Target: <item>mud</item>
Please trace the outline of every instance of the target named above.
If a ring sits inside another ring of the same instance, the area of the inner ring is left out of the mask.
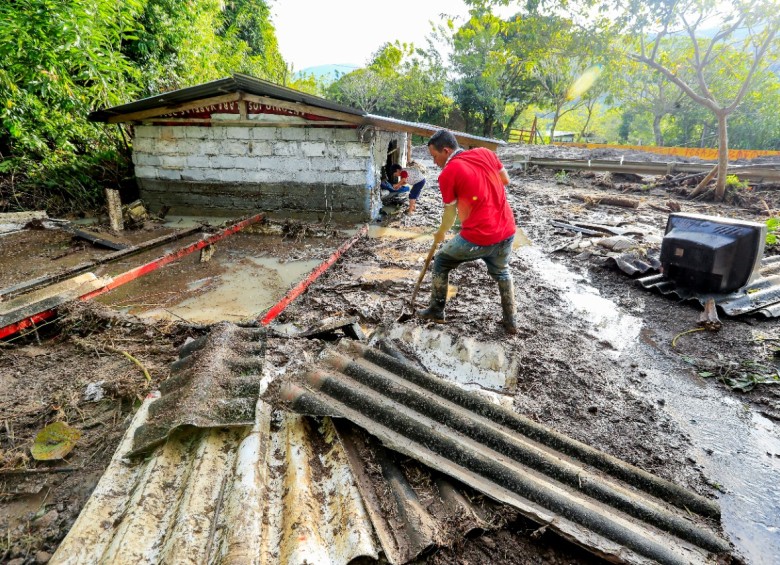
[[[735,545],[735,554],[749,563],[771,562],[780,552],[780,494],[776,479],[780,470],[780,386],[759,385],[746,394],[729,389],[716,375],[775,369],[780,330],[777,320],[724,317],[721,332],[698,332],[675,337],[696,326],[700,308],[643,290],[621,272],[603,265],[592,255],[566,249],[578,236],[550,225],[552,219],[635,225],[662,235],[667,215],[661,211],[671,199],[687,211],[763,221],[768,210],[780,210],[780,196],[764,188],[733,195],[726,204],[687,200],[683,193],[693,187],[652,187],[655,178],[633,184],[603,175],[526,171],[512,165],[525,153],[578,159],[584,150],[512,147],[499,152],[513,179],[508,191],[517,222],[533,245],[519,245],[510,262],[517,290],[520,333],[508,337],[501,328],[498,291],[482,264],[465,264],[452,273],[446,327],[407,322],[405,328],[445,332],[454,342],[498,343],[512,368],[512,379],[487,383],[515,410],[584,442],[720,502],[724,535]],[[234,321],[255,315],[351,233],[335,233],[328,227],[292,223],[259,233],[240,233],[220,243],[210,263],[199,263],[197,253],[104,296],[104,305],[72,310],[62,320],[22,339],[0,346],[0,497],[0,529],[11,533],[0,540],[0,561],[33,562],[37,551],[52,553],[68,530],[108,462],[140,398],[167,378],[179,344],[203,333],[200,325],[219,318]],[[331,316],[357,316],[364,332],[389,331],[405,310],[441,214],[435,167],[421,147],[413,152],[429,169],[429,181],[412,216],[401,212],[385,218],[276,320],[303,330]],[[431,563],[593,563],[599,560],[532,523],[506,515],[509,523],[426,556]],[[16,283],[104,254],[105,250],[72,250],[70,238],[54,232],[28,231],[0,238],[0,286]],[[324,344],[317,339],[269,338],[263,381],[273,395],[282,379],[312,365]],[[47,423],[63,419],[83,432],[82,438],[65,462],[46,464],[28,459],[33,436]],[[577,195],[629,195],[642,201],[637,210],[584,203]],[[442,365],[414,352],[418,342],[397,336],[396,344],[427,370],[444,372]],[[99,274],[114,274],[163,254],[162,248],[131,260],[104,266]],[[106,347],[129,352],[147,367],[153,380],[148,384],[136,365]],[[104,400],[86,401],[85,386],[103,381]],[[417,303],[424,306],[430,289],[426,276]],[[52,467],[73,468],[63,473],[24,472]],[[272,279],[267,297],[259,296],[259,283]],[[631,154],[631,160],[670,159]],[[590,158],[619,158],[619,151]],[[175,219],[174,228],[184,227],[189,220]],[[90,346],[79,345],[68,336],[76,336]],[[267,242],[258,253],[258,237]]]

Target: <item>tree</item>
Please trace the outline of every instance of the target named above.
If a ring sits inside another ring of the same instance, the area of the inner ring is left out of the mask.
[[[780,14],[775,0],[719,2],[714,0],[531,0],[519,2],[531,14],[552,11],[567,13],[592,33],[602,33],[606,30],[625,40],[626,56],[661,74],[683,91],[689,98],[712,113],[717,121],[719,156],[715,198],[722,201],[725,192],[726,173],[728,162],[728,120],[750,91],[755,75],[777,58],[780,48],[778,37]],[[688,42],[690,56],[683,62],[671,63],[667,56],[668,37],[685,38]],[[510,4],[510,0],[471,0],[481,5]],[[735,53],[739,54],[747,64],[733,67]]]
[[[706,108],[715,115],[718,127],[718,177],[715,189],[715,200],[722,200],[725,194],[728,159],[728,120],[748,93],[754,76],[765,64],[766,54],[778,52],[777,37],[780,21],[776,4],[761,0],[749,4],[740,0],[732,4],[722,4],[704,0],[688,0],[678,3],[651,3],[652,12],[645,9],[635,15],[638,30],[648,34],[649,16],[654,15],[660,18],[661,25],[650,42],[640,41],[640,51],[630,54],[631,58],[660,73],[698,104]],[[664,37],[684,34],[690,40],[691,52],[687,65],[696,79],[686,80],[677,67],[664,62]],[[734,54],[730,46],[736,42],[741,42],[741,52],[749,63],[745,72],[731,64]],[[712,87],[714,81],[706,79],[708,73],[717,77],[720,89],[729,91],[718,97]],[[707,25],[718,20],[722,22],[713,36],[705,37],[704,31]]]
[[[517,16],[504,20],[492,14],[485,8],[477,6],[472,10],[470,20],[451,35],[453,51],[451,58],[453,69],[458,76],[453,85],[454,96],[467,121],[467,129],[478,132],[485,136],[492,136],[497,128],[503,136],[507,134],[517,119],[533,100],[537,84],[532,72],[534,62],[543,48],[544,40],[543,36],[544,20],[524,18]],[[501,123],[508,103],[514,103],[514,108],[505,125]]]
[[[389,79],[372,69],[361,68],[348,73],[332,84],[328,89],[328,93],[331,98],[341,103],[358,108],[368,113],[373,113],[377,107],[384,104],[391,95],[391,83]]]
[[[341,77],[328,88],[328,96],[339,102],[358,107],[368,112],[387,115],[402,119],[442,124],[447,117],[450,101],[445,94],[446,72],[436,51],[416,49],[412,44],[396,42],[383,44],[373,55],[366,68],[356,70]]]
[[[646,113],[652,116],[653,135],[657,146],[665,146],[664,137],[661,125],[665,117],[671,114],[679,113],[685,93],[664,75],[636,61],[628,60],[623,67],[623,72],[614,77],[611,82],[615,85],[616,90],[620,91],[621,104],[635,114],[641,114]],[[668,64],[678,67],[682,73],[679,63],[683,56],[683,46],[677,42],[677,50],[673,44],[668,50]]]
[[[225,76],[236,70],[273,80],[283,79],[286,68],[277,48],[267,4],[264,0],[91,0],[9,0],[0,3],[0,117],[0,174],[13,171],[26,182],[24,190],[30,205],[52,204],[53,212],[95,206],[102,197],[101,183],[114,185],[126,174],[128,163],[118,131],[86,121],[92,109],[126,103],[141,95],[157,93]],[[0,190],[5,190],[9,183],[0,183]],[[10,200],[2,194],[0,202]]]

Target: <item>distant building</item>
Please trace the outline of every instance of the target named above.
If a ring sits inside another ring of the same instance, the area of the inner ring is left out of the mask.
[[[350,222],[375,218],[380,208],[379,185],[384,170],[394,163],[406,164],[411,145],[411,134],[430,136],[438,127],[374,115],[240,73],[231,77],[90,113],[90,121],[129,124],[133,142],[133,161],[142,199],[153,211],[167,205],[171,213],[183,215],[233,215],[263,211],[271,216]],[[495,150],[502,141],[453,132],[464,147],[482,146]]]

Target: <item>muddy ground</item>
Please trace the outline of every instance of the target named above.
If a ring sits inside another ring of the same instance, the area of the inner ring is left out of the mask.
[[[518,336],[506,336],[501,327],[497,288],[481,264],[464,265],[452,274],[450,284],[457,288],[447,310],[447,333],[500,343],[518,362],[517,384],[510,397],[516,410],[575,438],[707,496],[723,496],[725,533],[736,545],[736,553],[750,563],[770,562],[776,543],[751,548],[754,530],[739,527],[751,505],[731,503],[722,462],[732,455],[713,438],[698,436],[695,427],[719,401],[743,420],[760,417],[770,441],[756,472],[776,468],[780,459],[777,424],[780,419],[780,385],[761,384],[746,392],[732,391],[723,381],[728,375],[773,373],[780,330],[777,320],[723,317],[720,332],[682,333],[695,328],[701,307],[642,290],[631,278],[600,260],[600,254],[570,245],[583,239],[549,224],[554,219],[637,225],[662,235],[670,199],[681,204],[682,210],[759,220],[780,207],[780,197],[772,190],[736,192],[727,204],[687,201],[682,193],[693,187],[650,188],[653,178],[631,183],[601,174],[563,174],[514,166],[529,149],[511,148],[498,152],[511,174],[510,197],[517,221],[533,244],[519,247],[512,258],[520,323]],[[185,320],[141,320],[101,305],[68,309],[60,321],[22,339],[0,345],[0,532],[0,562],[44,563],[67,532],[107,464],[139,400],[167,376],[178,345],[204,331]],[[431,242],[429,237],[401,237],[392,230],[430,234],[438,223],[441,207],[435,182],[436,170],[422,147],[414,151],[429,169],[429,181],[414,215],[389,214],[371,238],[361,240],[278,319],[302,329],[330,316],[355,315],[366,333],[391,326],[403,312]],[[598,560],[522,518],[500,529],[426,557],[431,563],[590,563]],[[78,446],[62,463],[33,462],[28,450],[36,433],[46,424],[63,420],[83,432]],[[269,339],[268,359],[277,375],[292,373],[315,356],[322,342]],[[288,225],[287,233],[298,245],[278,250],[285,260],[322,259],[335,241]],[[2,272],[16,274],[6,284],[41,275],[27,261],[34,251],[6,253],[4,245]],[[638,209],[586,204],[576,195],[610,194],[642,200]],[[49,234],[50,247],[36,253],[67,257],[72,242]],[[777,505],[763,503],[768,515],[753,519],[769,529],[780,521]],[[85,386],[102,381],[103,400],[85,399]],[[537,156],[584,157],[555,148],[535,148]],[[103,302],[119,309],[134,301],[124,296]],[[152,382],[121,351],[141,361],[152,377]],[[173,303],[169,295],[154,297],[156,306]],[[426,279],[417,304],[422,307],[429,290]],[[774,495],[758,486],[757,498]],[[194,266],[177,267],[183,277]]]

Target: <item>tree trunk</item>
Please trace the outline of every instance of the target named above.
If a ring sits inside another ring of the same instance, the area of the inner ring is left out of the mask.
[[[724,199],[726,186],[726,176],[728,164],[728,137],[727,126],[728,114],[719,112],[716,114],[718,122],[718,175],[715,188],[715,201],[721,201]]]
[[[655,115],[653,121],[653,131],[654,133],[656,146],[663,147],[663,138],[660,126],[662,118],[662,115]]]
[[[559,120],[559,114],[557,109],[551,125],[549,136],[550,136],[549,139],[548,144],[552,144],[554,140],[554,135],[558,120]]]
[[[516,121],[520,115],[526,108],[519,105],[517,105],[514,110],[512,115],[507,123],[506,127],[503,131],[504,135],[504,138],[508,139],[510,133],[513,128]]]

